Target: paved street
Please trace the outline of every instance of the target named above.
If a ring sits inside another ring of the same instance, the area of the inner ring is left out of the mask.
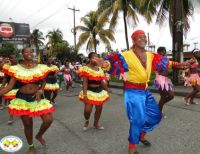
[[[80,89],[79,84],[69,92],[61,92],[57,99],[57,105],[55,106],[56,110],[54,114],[54,121],[51,128],[47,132],[45,137],[48,143],[47,148],[44,148],[34,139],[38,154],[128,154],[127,145],[127,139],[129,124],[124,110],[122,92],[120,89],[113,89],[113,93],[109,102],[104,105],[103,113],[101,119],[101,123],[106,129],[102,131],[91,129],[83,133],[82,128],[84,120],[82,113],[83,113],[83,106],[79,101],[77,96]],[[140,144],[138,147],[139,154],[200,154],[199,146],[200,142],[200,105],[195,105],[187,107],[183,104],[182,97],[177,97],[164,108],[164,111],[167,116],[167,119],[163,119],[158,128],[146,137],[152,142],[152,147],[147,148]],[[19,118],[13,125],[7,125],[7,120],[8,116],[5,110],[0,112],[0,138],[9,135],[14,135],[20,137],[24,143],[23,149],[16,154],[25,154],[27,146],[23,131],[23,127]],[[38,117],[34,121],[34,130],[35,134],[38,131],[41,121]],[[158,99],[158,95],[156,93],[154,98]],[[90,121],[92,127],[93,116]],[[6,153],[0,150],[0,154],[4,154]],[[197,101],[200,103],[199,99]]]

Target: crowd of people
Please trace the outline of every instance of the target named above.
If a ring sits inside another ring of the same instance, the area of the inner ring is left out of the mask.
[[[103,58],[99,57],[97,53],[91,52],[88,56],[88,60],[83,63],[64,61],[63,64],[57,62],[53,59],[49,58],[46,64],[40,64],[34,61],[32,49],[26,47],[22,51],[23,61],[17,63],[16,57],[13,53],[7,57],[0,58],[1,65],[0,80],[1,84],[0,91],[0,110],[4,109],[7,105],[9,117],[8,123],[11,124],[14,122],[14,116],[19,116],[23,122],[25,135],[29,146],[28,151],[29,154],[35,153],[35,148],[33,144],[33,117],[41,117],[42,121],[41,127],[35,137],[41,144],[45,146],[46,142],[43,136],[46,131],[51,125],[53,121],[53,117],[54,107],[59,90],[62,90],[62,81],[67,91],[74,86],[73,80],[82,79],[82,90],[79,95],[79,99],[84,105],[84,120],[83,130],[87,131],[89,126],[89,122],[93,107],[95,106],[94,120],[93,127],[99,130],[105,129],[100,123],[100,118],[104,103],[109,100],[111,91],[108,86],[110,75],[115,76],[119,75],[120,79],[124,80],[124,103],[130,125],[128,141],[128,146],[130,154],[137,154],[136,147],[140,142],[147,146],[151,146],[151,142],[146,139],[145,135],[156,127],[164,116],[163,111],[164,104],[170,101],[174,98],[173,87],[171,80],[167,76],[166,72],[170,69],[179,69],[183,70],[181,76],[185,82],[185,86],[192,86],[194,90],[183,99],[187,105],[198,103],[193,101],[195,96],[200,91],[200,77],[197,70],[200,63],[200,50],[196,49],[192,51],[193,58],[182,63],[169,60],[166,54],[166,49],[163,47],[158,47],[157,54],[144,50],[147,43],[145,31],[139,30],[132,34],[133,45],[131,49],[122,53],[116,52],[112,52]],[[152,71],[156,72],[156,77],[154,81],[154,85],[158,90],[160,94],[160,99],[158,104],[148,89],[148,84]],[[3,106],[2,99],[5,103]]]

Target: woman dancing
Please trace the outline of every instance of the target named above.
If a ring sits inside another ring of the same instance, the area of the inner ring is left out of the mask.
[[[188,69],[189,71],[189,77],[185,78],[185,85],[187,86],[191,86],[193,87],[193,91],[190,93],[184,98],[186,105],[197,104],[199,104],[193,101],[193,100],[197,93],[199,92],[200,88],[200,77],[197,70],[199,66],[200,62],[200,50],[198,49],[194,49],[192,52],[193,57],[189,60],[188,61],[191,65],[190,69]]]
[[[72,74],[71,70],[72,71],[70,68],[69,63],[67,60],[65,63],[64,71],[63,69],[64,73],[64,83],[67,91],[68,91],[70,86],[72,87],[72,79],[71,72]]]
[[[91,52],[88,57],[89,57],[89,64],[86,66],[80,68],[79,73],[79,75],[82,79],[83,77],[83,90],[80,92],[79,97],[82,102],[84,102],[84,111],[85,123],[83,129],[85,132],[89,127],[89,120],[92,110],[92,109],[94,105],[96,109],[94,119],[94,123],[93,125],[95,129],[99,129],[102,130],[105,128],[99,124],[99,120],[102,112],[103,106],[103,105],[109,98],[108,92],[109,90],[106,85],[104,81],[105,80],[105,76],[103,71],[99,66],[97,62],[98,56],[96,53],[92,52]]]
[[[157,89],[158,88],[160,96],[159,104],[159,108],[161,112],[163,117],[166,118],[166,117],[162,112],[164,104],[170,101],[174,98],[174,94],[172,90],[172,83],[170,79],[166,77],[165,71],[164,73],[162,73],[156,72],[156,77],[154,81],[154,85]],[[163,56],[166,56],[166,48],[164,47],[160,47],[157,49],[157,53]]]
[[[45,80],[46,80],[46,84],[44,88],[44,92],[45,98],[49,100],[49,102],[50,100],[52,104],[55,104],[55,99],[58,93],[59,87],[58,83],[57,82],[57,73],[59,70],[59,68],[55,65],[53,65],[53,59],[51,58],[49,58],[47,64],[47,65],[50,69],[49,73]]]
[[[50,126],[53,120],[52,113],[54,110],[53,106],[50,104],[49,100],[41,99],[45,83],[43,79],[47,76],[49,72],[49,68],[45,65],[41,64],[37,64],[33,62],[33,54],[32,49],[28,48],[23,48],[22,53],[24,59],[22,63],[20,64],[8,67],[5,65],[3,66],[3,70],[7,75],[11,76],[9,84],[4,88],[0,92],[0,96],[1,96],[8,92],[12,90],[15,84],[19,89],[16,95],[16,98],[11,101],[8,107],[8,112],[13,115],[20,116],[24,126],[24,130],[27,141],[29,145],[28,154],[35,154],[35,150],[33,142],[33,117],[38,117],[40,116],[43,122],[41,126],[39,131],[35,137],[42,145],[46,145],[46,141],[44,140],[43,136],[46,131]]]

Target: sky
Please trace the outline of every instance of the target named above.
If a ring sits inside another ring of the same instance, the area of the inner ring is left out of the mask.
[[[84,16],[87,13],[92,10],[96,10],[98,2],[98,0],[0,0],[0,21],[9,22],[26,23],[30,24],[31,31],[36,28],[40,29],[44,34],[45,37],[49,30],[50,31],[54,29],[58,28],[62,31],[64,35],[64,39],[68,41],[73,46],[73,34],[70,32],[73,27],[73,12],[67,8],[72,8],[74,6],[81,11],[76,12],[76,25],[81,25],[80,18]],[[152,24],[148,25],[143,18],[144,17],[139,16],[140,22],[136,28],[130,25],[128,26],[128,30],[129,44],[131,44],[131,35],[133,31],[139,29],[143,29],[147,33],[149,33],[150,38],[150,42],[158,47],[159,46],[165,46],[170,51],[172,46],[172,41],[171,36],[169,31],[168,22],[165,23],[162,28],[155,24],[155,20]],[[199,28],[200,22],[200,8],[195,8],[194,16],[190,21],[191,25],[191,29],[188,33],[186,38],[184,38],[184,43],[190,43],[190,50],[194,49],[194,42],[198,42],[197,47],[200,48],[200,32]],[[116,42],[111,44],[114,50],[118,49],[119,50],[126,48],[126,45],[124,33],[124,26],[122,18],[122,15],[119,15],[120,19],[116,28],[115,29],[115,36]],[[97,49],[99,53],[104,52],[106,47],[101,43]],[[81,48],[80,52],[86,54],[86,44]],[[78,35],[77,37],[77,43],[78,41]],[[79,35],[80,33],[76,34]]]

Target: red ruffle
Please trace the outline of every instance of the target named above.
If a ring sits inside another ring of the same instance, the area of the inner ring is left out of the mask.
[[[4,68],[3,68],[2,72],[3,72],[8,75],[12,77],[14,77],[18,80],[24,83],[37,82],[35,81],[41,80],[45,78],[46,78],[46,77],[50,71],[48,71],[41,76],[39,77],[35,77],[32,79],[26,79],[16,78],[15,73],[10,72],[8,69]]]
[[[54,112],[55,108],[53,107],[49,108],[51,109],[42,110],[37,112],[30,112],[30,110],[20,110],[12,109],[8,108],[8,112],[13,115],[16,116],[21,116],[26,115],[30,117],[38,117],[45,114]]]
[[[9,96],[3,96],[3,99],[7,100],[11,100],[16,98],[16,95],[11,95]]]
[[[109,100],[109,97],[108,97],[106,98],[104,99],[106,100],[100,101],[88,100],[88,102],[86,103],[93,105],[98,105],[96,106],[104,104],[105,102]],[[83,99],[80,98],[80,102],[81,100],[83,103]]]
[[[94,76],[86,72],[80,72],[79,75],[81,78],[84,77],[86,77],[90,80],[97,80],[95,81],[105,80],[105,76]]]

